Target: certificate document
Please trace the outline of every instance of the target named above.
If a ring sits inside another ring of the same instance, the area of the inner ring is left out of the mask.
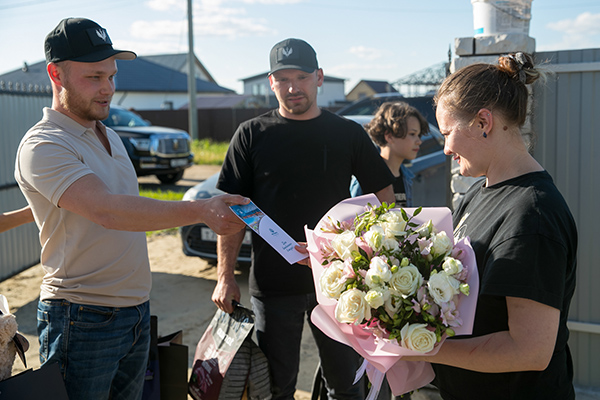
[[[308,254],[304,254],[297,251],[295,247],[298,243],[293,239],[269,217],[262,211],[251,201],[250,204],[229,206],[231,210],[254,231],[259,235],[291,264],[293,264],[308,257]]]

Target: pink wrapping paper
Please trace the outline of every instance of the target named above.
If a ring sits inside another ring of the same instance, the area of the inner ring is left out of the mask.
[[[341,201],[322,218],[313,231],[305,227],[306,236],[318,303],[311,315],[312,322],[327,335],[337,341],[353,347],[368,363],[366,370],[370,380],[377,388],[385,373],[394,395],[398,396],[420,388],[431,382],[435,376],[431,364],[424,362],[411,362],[400,360],[405,355],[414,355],[418,356],[424,354],[401,347],[394,341],[378,338],[369,331],[365,330],[360,326],[338,322],[335,317],[336,300],[327,298],[322,292],[320,286],[320,277],[326,267],[321,265],[323,260],[320,251],[321,243],[331,241],[335,234],[322,232],[321,227],[325,225],[328,216],[335,221],[350,221],[363,212],[368,203],[378,207],[380,203],[374,193]],[[461,260],[469,272],[468,281],[470,292],[469,297],[461,294],[458,307],[463,322],[461,326],[453,328],[457,335],[472,334],[479,283],[475,255],[467,239],[455,244],[465,250]],[[439,231],[445,231],[449,237],[453,237],[452,215],[448,208],[424,208],[412,221],[420,225],[430,220]],[[435,355],[446,338],[444,335],[441,342],[427,355]],[[408,215],[413,215],[415,208],[404,208]]]

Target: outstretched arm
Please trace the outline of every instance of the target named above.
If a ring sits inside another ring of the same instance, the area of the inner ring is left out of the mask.
[[[27,206],[20,209],[7,212],[0,214],[0,233],[11,229],[24,224],[34,221],[33,215],[29,206]]]
[[[245,225],[229,208],[230,205],[247,204],[249,200],[239,195],[223,195],[204,200],[190,201],[163,201],[132,195],[113,194],[105,184],[94,173],[83,177],[74,182],[64,193],[59,201],[59,207],[78,214],[108,229],[132,231],[146,231],[157,230],[199,223],[205,223],[218,234],[231,234],[242,230]]]

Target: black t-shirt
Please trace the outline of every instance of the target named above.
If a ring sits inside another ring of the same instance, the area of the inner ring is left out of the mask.
[[[218,188],[228,193],[244,195],[252,199],[256,205],[297,241],[305,241],[304,225],[312,229],[324,214],[339,201],[350,197],[349,188],[352,175],[356,175],[366,194],[376,192],[393,183],[393,176],[362,127],[358,124],[324,110],[318,118],[302,121],[283,118],[276,109],[241,124],[233,137],[217,184]],[[290,265],[258,235],[253,233],[253,257],[250,278],[250,294],[254,296],[272,296],[310,293],[315,291],[310,268],[298,264]]]
[[[470,237],[476,256],[480,280],[480,288],[472,336],[480,336],[495,332],[508,330],[506,296],[530,299],[560,310],[560,324],[554,353],[547,370],[504,373],[481,373],[443,365],[434,364],[437,385],[444,399],[482,399],[565,400],[574,399],[572,362],[567,343],[568,337],[567,320],[570,302],[575,288],[577,233],[575,223],[566,203],[546,171],[529,173],[486,188],[480,182],[471,187],[453,216],[455,225],[455,237],[459,239],[466,236]]]
[[[393,183],[393,189],[395,197],[395,207],[407,207],[407,197],[402,170],[400,168],[400,176],[396,177]]]

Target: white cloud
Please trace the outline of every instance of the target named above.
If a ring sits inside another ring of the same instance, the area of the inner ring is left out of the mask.
[[[361,46],[354,46],[349,49],[349,53],[354,55],[361,59],[368,60],[372,60],[380,58],[384,56],[386,52],[383,50]]]
[[[275,30],[269,27],[264,20],[237,17],[225,14],[215,14],[213,15],[203,15],[202,17],[195,19],[194,30],[195,33],[203,36],[224,36],[232,38],[253,35],[265,35],[275,33]]]
[[[550,29],[561,32],[567,35],[576,35],[580,36],[589,35],[595,35],[600,34],[600,14],[593,14],[589,12],[584,12],[576,17],[576,19],[572,20],[567,19],[556,22],[550,23],[546,26]]]
[[[158,11],[168,11],[173,9],[182,10],[187,10],[187,3],[183,1],[179,0],[150,0],[146,2],[147,6],[152,9]]]
[[[563,34],[562,39],[558,42],[546,44],[538,46],[538,51],[544,51],[581,48],[594,47],[598,47],[600,39],[596,36],[600,35],[600,14],[593,14],[589,12],[585,12],[572,19],[567,19],[547,24],[546,27],[551,30],[559,32]]]
[[[228,7],[223,5],[228,2],[225,0],[204,0],[195,3],[194,12],[194,36],[217,36],[234,38],[252,35],[265,35],[277,33],[274,29],[270,28],[264,19],[247,17],[245,8],[239,7]],[[170,11],[176,11],[178,20],[144,21],[137,21],[132,24],[131,29],[132,35],[137,38],[143,39],[173,37],[179,37],[183,34],[187,34],[187,21],[181,11],[181,4],[186,3],[179,0],[149,0],[147,6],[163,13]],[[301,0],[246,0],[244,1],[280,4],[287,2]]]

